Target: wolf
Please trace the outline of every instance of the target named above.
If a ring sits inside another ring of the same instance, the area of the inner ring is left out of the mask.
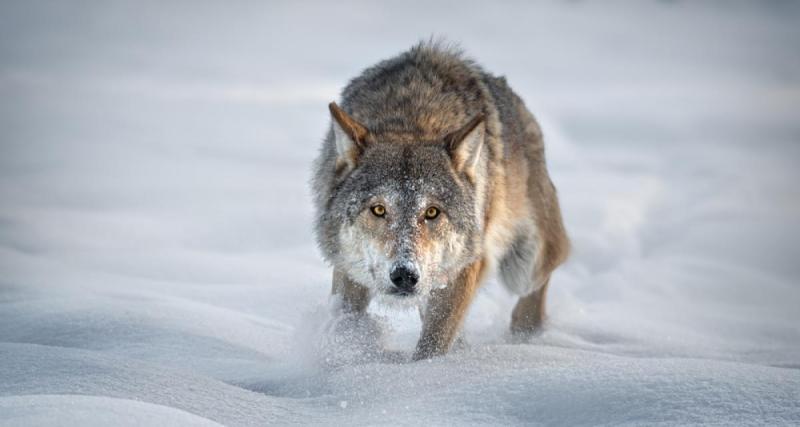
[[[545,315],[545,299],[551,273],[567,259],[569,247],[556,192],[546,168],[542,131],[536,120],[503,77],[494,77],[455,47],[439,42],[421,42],[407,51],[366,69],[343,89],[339,103],[330,102],[331,124],[313,168],[312,188],[316,212],[315,235],[324,258],[333,267],[332,294],[340,300],[341,312],[364,316],[370,301],[419,307],[423,326],[413,357],[414,361],[447,353],[456,338],[470,304],[488,271],[498,271],[503,284],[520,297],[510,317],[512,337],[526,337],[541,328]]]

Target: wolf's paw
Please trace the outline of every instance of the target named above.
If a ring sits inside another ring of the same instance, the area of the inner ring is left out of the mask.
[[[451,351],[463,351],[468,349],[469,348],[469,344],[466,339],[463,335],[459,335],[454,341],[451,347]]]
[[[530,343],[534,339],[539,336],[543,333],[544,329],[541,325],[538,325],[534,327],[526,327],[522,328],[518,327],[512,327],[509,331],[507,338],[510,343],[517,344],[523,344]]]
[[[412,355],[406,351],[392,350],[383,350],[380,355],[380,362],[384,363],[395,364],[403,364],[408,363],[412,361]]]
[[[380,361],[384,358],[383,341],[383,334],[385,326],[380,320],[368,315],[343,314],[330,320],[320,346],[320,350],[323,362],[330,366],[339,366],[369,362]]]

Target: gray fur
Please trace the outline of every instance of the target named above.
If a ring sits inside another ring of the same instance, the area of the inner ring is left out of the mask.
[[[362,286],[370,290],[369,297],[386,294],[389,289],[388,270],[398,263],[409,263],[422,270],[420,297],[426,298],[460,277],[479,281],[485,265],[499,264],[504,283],[524,296],[545,285],[551,271],[565,259],[568,246],[553,186],[546,172],[542,139],[537,123],[503,78],[493,77],[454,49],[435,43],[421,43],[408,51],[365,70],[348,84],[342,93],[341,110],[352,122],[333,121],[314,167],[313,189],[316,211],[315,233],[323,255],[342,278],[333,287]],[[440,207],[442,215],[433,221],[420,216],[428,206]],[[376,202],[386,207],[386,216],[377,218],[369,213]],[[366,128],[369,134],[354,137],[348,130]],[[466,123],[480,123],[474,128],[466,129]],[[473,274],[462,273],[470,267]],[[450,141],[457,134],[457,144]]]

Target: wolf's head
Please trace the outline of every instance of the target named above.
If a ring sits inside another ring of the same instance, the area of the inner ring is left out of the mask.
[[[328,250],[328,257],[353,280],[371,289],[373,294],[389,302],[415,303],[437,287],[446,285],[465,266],[474,259],[475,248],[480,242],[482,194],[480,183],[485,168],[483,115],[477,115],[455,131],[431,141],[381,141],[332,102],[333,128],[336,146],[336,168],[335,179],[318,224],[318,232]]]

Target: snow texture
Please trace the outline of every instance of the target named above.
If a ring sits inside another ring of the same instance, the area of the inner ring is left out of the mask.
[[[397,4],[344,2],[237,3],[1,2],[0,11],[0,425],[391,425],[800,424],[800,55],[800,5],[792,2],[579,2],[524,4],[404,2]],[[466,343],[444,357],[413,363],[408,361],[420,327],[416,312],[374,307],[366,321],[330,317],[330,268],[323,263],[311,237],[310,167],[328,123],[327,105],[350,78],[378,60],[397,53],[433,33],[458,41],[490,71],[505,75],[543,124],[551,173],[558,190],[575,253],[551,280],[548,329],[528,343],[510,343],[506,331],[514,298],[492,278],[477,297],[465,325]]]

